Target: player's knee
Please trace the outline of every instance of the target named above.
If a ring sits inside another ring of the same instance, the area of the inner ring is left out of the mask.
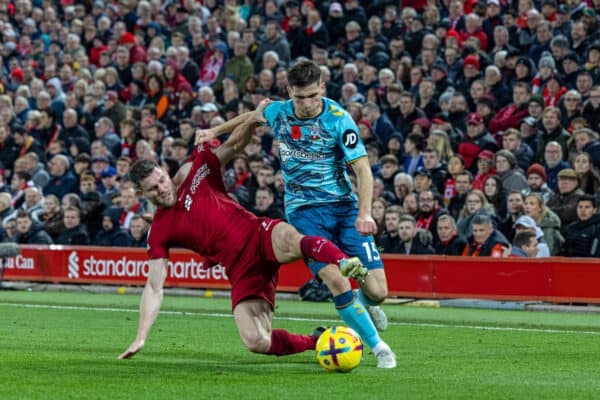
[[[271,345],[271,338],[263,335],[255,335],[245,339],[245,344],[249,351],[254,353],[265,354],[269,352]]]
[[[384,301],[387,297],[388,293],[387,289],[381,289],[373,293],[370,293],[368,297],[372,301],[379,304],[384,302]]]
[[[351,289],[348,279],[341,275],[341,272],[336,268],[332,268],[324,267],[319,273],[319,277],[323,280],[330,290],[334,295],[345,292]]]

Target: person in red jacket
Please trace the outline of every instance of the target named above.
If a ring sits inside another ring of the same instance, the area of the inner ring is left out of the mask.
[[[499,110],[491,120],[488,126],[490,132],[497,140],[501,138],[503,134],[507,129],[512,128],[519,129],[520,123],[521,120],[529,116],[528,105],[531,95],[531,89],[529,84],[525,82],[516,82],[513,91],[513,103]]]

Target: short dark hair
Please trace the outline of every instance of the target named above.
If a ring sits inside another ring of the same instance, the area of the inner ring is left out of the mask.
[[[32,220],[32,216],[31,215],[28,211],[24,210],[19,210],[16,216],[16,219],[25,218]]]
[[[536,238],[536,234],[534,232],[526,231],[522,231],[518,233],[514,237],[513,241],[513,245],[516,247],[521,248],[526,245],[530,245],[532,238]]]
[[[581,202],[586,201],[591,203],[594,209],[595,208],[597,207],[595,196],[588,194],[584,194],[579,197],[576,203],[577,205]]]
[[[403,214],[405,215],[401,215],[399,219],[399,223],[404,222],[409,222],[414,226],[416,226],[416,221],[414,217],[412,215],[408,214]]]
[[[140,182],[144,179],[151,175],[154,169],[160,167],[156,162],[149,160],[140,160],[135,162],[132,167],[130,172],[130,176],[131,180],[137,188],[140,188]]]
[[[314,83],[319,83],[321,80],[321,70],[319,66],[314,62],[310,60],[304,60],[295,64],[288,72],[288,83],[290,87],[305,87],[310,85]]]
[[[492,225],[493,227],[493,223],[491,217],[487,214],[482,213],[479,213],[475,214],[472,220],[472,225]]]

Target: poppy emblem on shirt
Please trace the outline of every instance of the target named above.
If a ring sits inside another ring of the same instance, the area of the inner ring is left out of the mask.
[[[292,139],[297,140],[301,138],[302,136],[302,134],[299,126],[292,126],[291,129],[291,135]]]

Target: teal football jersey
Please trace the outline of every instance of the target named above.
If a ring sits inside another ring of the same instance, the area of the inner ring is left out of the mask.
[[[279,153],[285,185],[285,203],[286,215],[301,207],[341,202],[357,202],[347,172],[347,164],[367,155],[365,148],[360,138],[358,128],[349,113],[333,100],[323,98],[323,111],[316,117],[309,119],[300,119],[295,115],[292,101],[275,101],[268,105],[263,113],[275,136],[280,142]]]

